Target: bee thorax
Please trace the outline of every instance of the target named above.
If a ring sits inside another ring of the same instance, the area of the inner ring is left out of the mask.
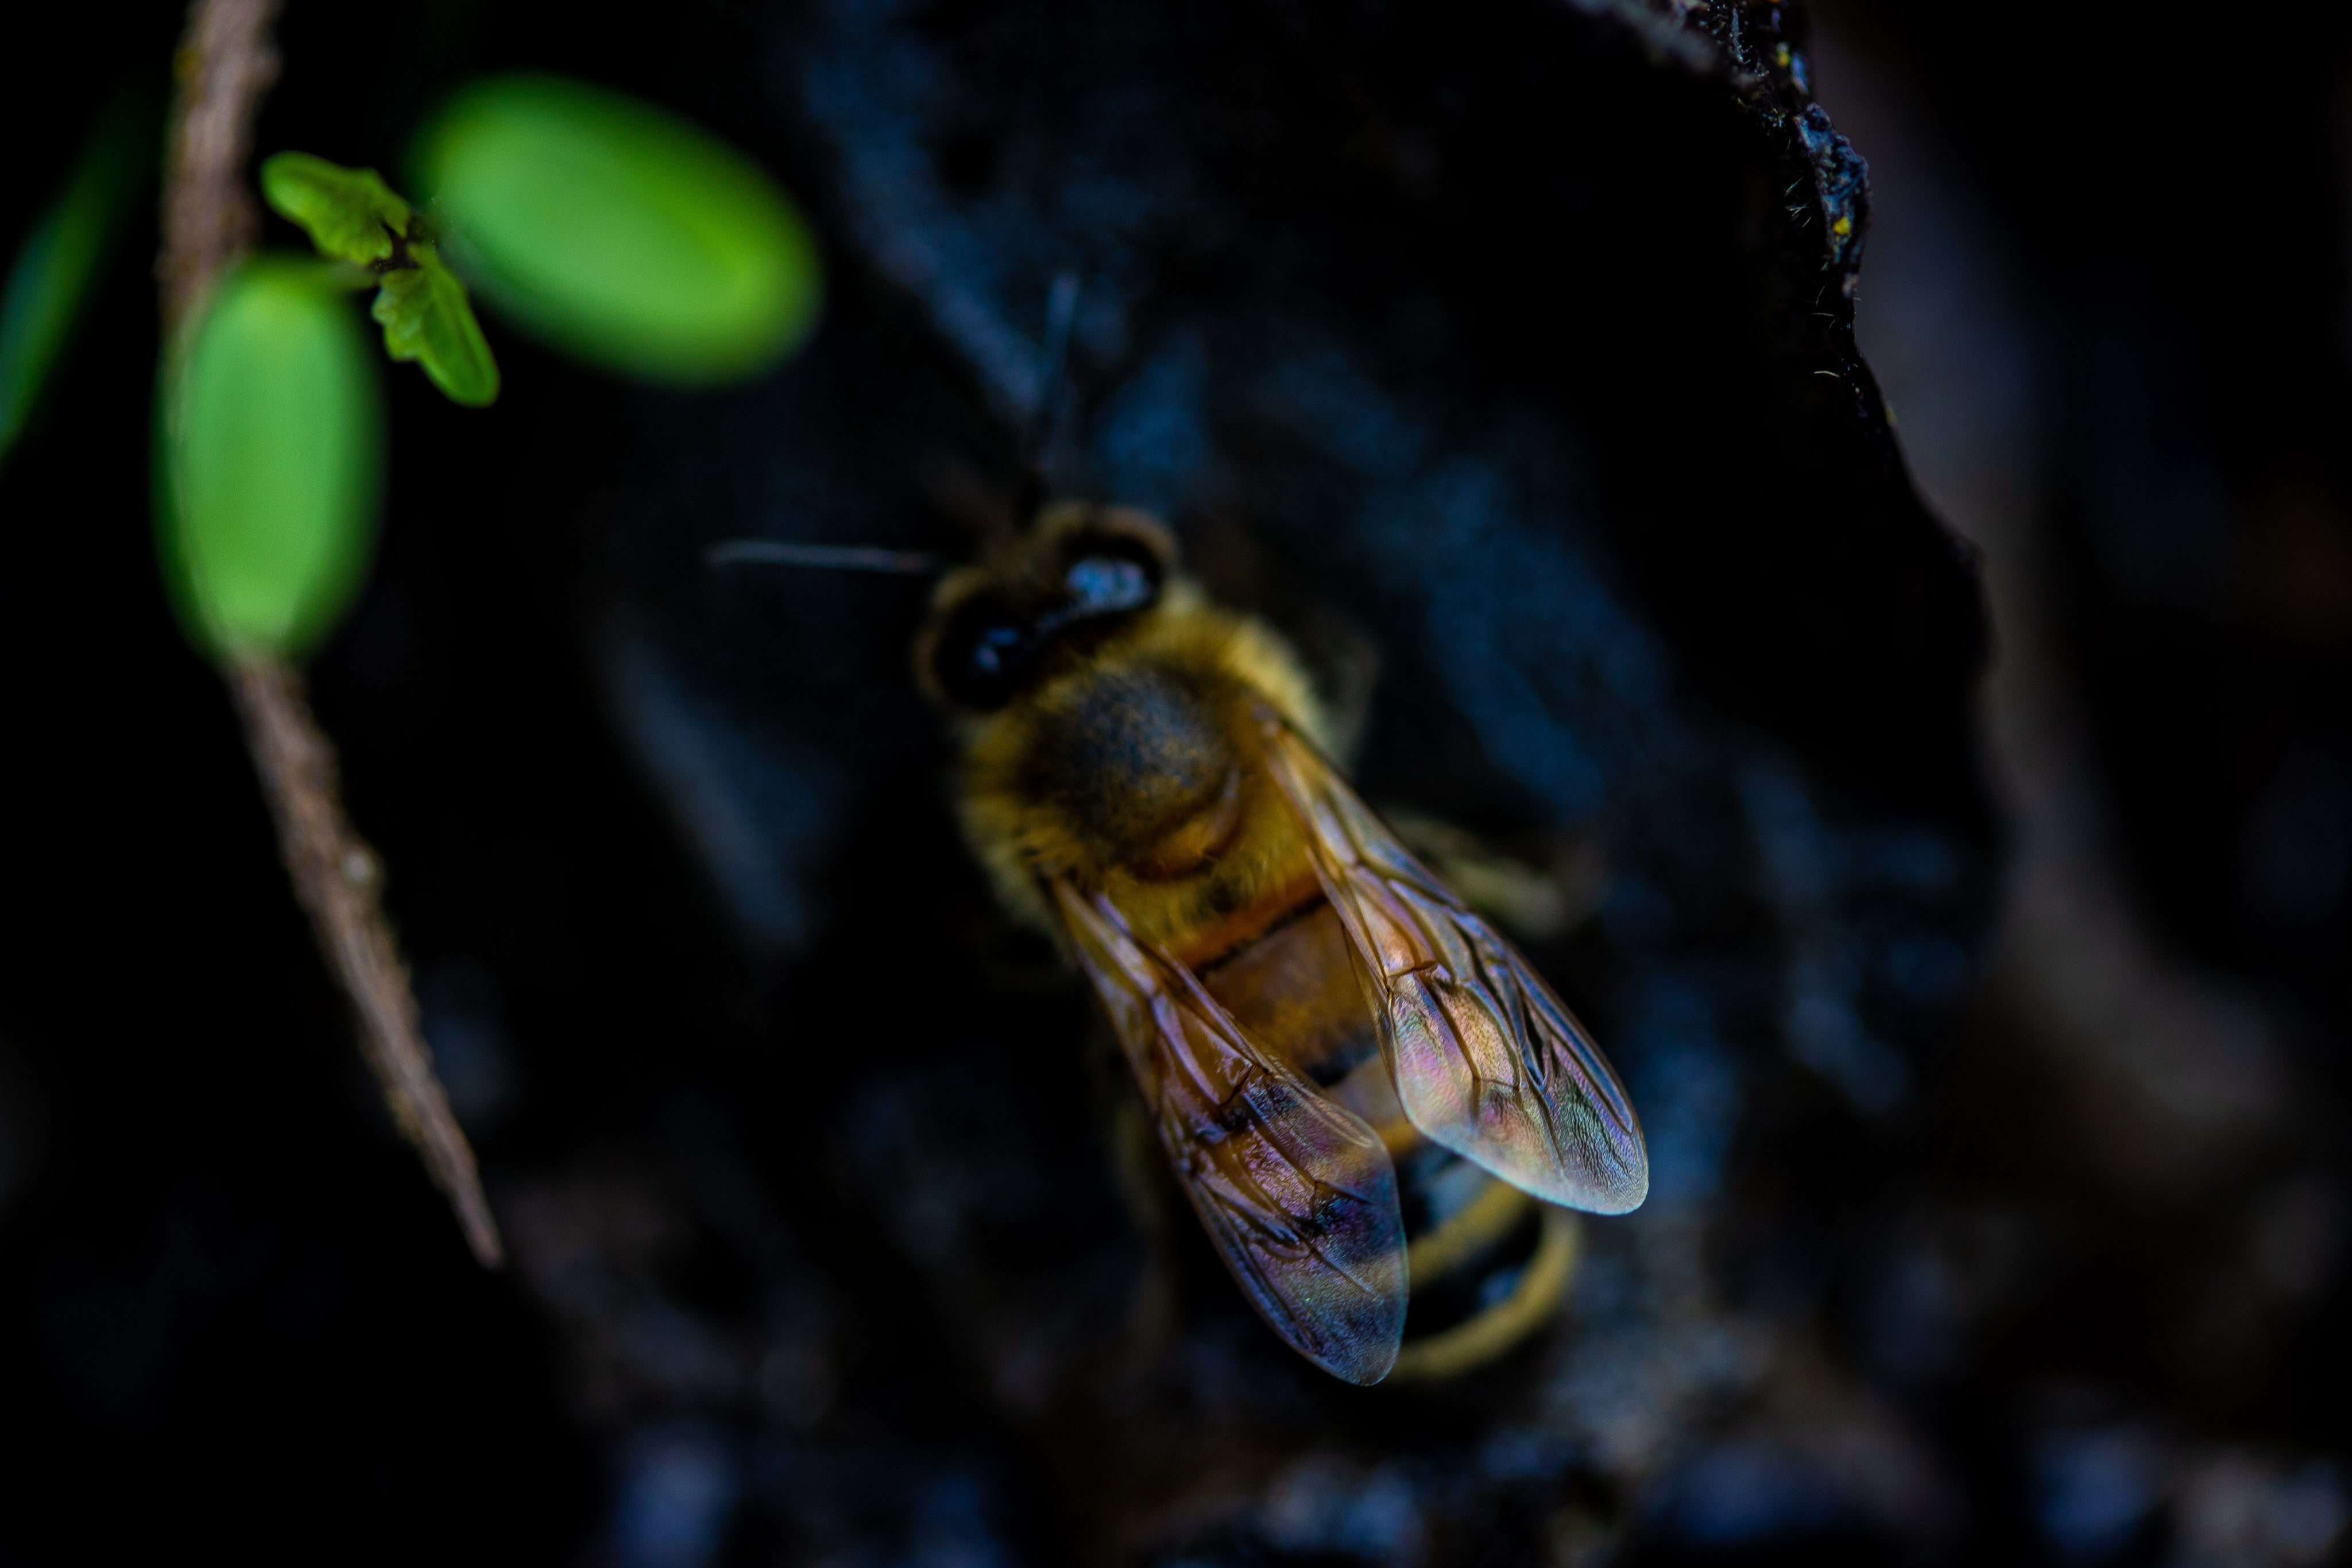
[[[1177,674],[1147,666],[1110,671],[1073,682],[1055,694],[1034,742],[1030,766],[1035,794],[1066,816],[1072,834],[1091,843],[1106,859],[1130,863],[1145,874],[1177,875],[1195,868],[1229,834],[1237,810],[1238,762],[1208,706]]]

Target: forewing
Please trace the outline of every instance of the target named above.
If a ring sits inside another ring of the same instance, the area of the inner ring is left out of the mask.
[[[1511,945],[1412,857],[1321,756],[1279,719],[1266,720],[1268,765],[1304,827],[1324,890],[1342,918],[1407,1116],[1425,1135],[1546,1201],[1601,1213],[1623,1213],[1641,1205],[1649,1187],[1646,1153],[1637,1119],[1611,1067],[1580,1025]]]
[[[1316,1364],[1349,1382],[1371,1385],[1386,1375],[1398,1354],[1407,1299],[1406,1243],[1392,1166],[1378,1136],[1364,1121],[1326,1098],[1295,1070],[1249,1040],[1236,1022],[1171,956],[1142,947],[1109,903],[1056,881],[1054,898],[1082,964],[1103,999],[1183,1188],[1244,1293],[1280,1336]]]

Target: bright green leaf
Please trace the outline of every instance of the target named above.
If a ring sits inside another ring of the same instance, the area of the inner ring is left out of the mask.
[[[410,245],[411,267],[385,272],[373,311],[373,318],[383,326],[385,348],[394,361],[418,361],[430,380],[453,401],[467,406],[485,406],[496,400],[499,387],[499,372],[473,312],[463,286],[430,244],[419,241]]]
[[[376,531],[383,419],[373,352],[341,294],[317,264],[263,259],[246,263],[218,285],[204,315],[167,356],[161,386],[160,547],[164,569],[191,632],[206,650],[222,658],[254,653],[298,657],[331,630],[363,579]]]
[[[411,218],[409,204],[388,188],[373,169],[348,169],[310,154],[289,152],[270,156],[260,167],[261,186],[270,207],[305,229],[321,255],[360,264],[383,262],[394,257],[396,238],[407,235]]]
[[[115,101],[79,158],[57,203],[35,221],[22,245],[0,298],[0,461],[21,434],[52,369],[60,356],[119,224],[152,161],[152,111],[141,98],[126,94]]]
[[[466,289],[414,220],[411,207],[372,170],[350,170],[308,154],[284,152],[264,162],[261,183],[273,208],[305,227],[322,255],[370,267],[381,287],[371,313],[383,328],[386,352],[396,361],[417,361],[436,387],[459,404],[483,407],[495,400],[500,384],[497,366],[467,298]]]
[[[791,203],[761,170],[730,147],[651,106],[574,80],[523,76],[486,79],[461,91],[425,130],[416,156],[418,187],[428,193],[452,263],[503,313],[545,340],[590,360],[640,376],[680,383],[713,382],[758,372],[797,347],[814,328],[821,296],[821,268],[814,242]]]

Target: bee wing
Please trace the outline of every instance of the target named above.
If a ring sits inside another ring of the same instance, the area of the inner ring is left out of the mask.
[[[1646,1153],[1637,1119],[1613,1071],[1584,1030],[1512,946],[1412,858],[1322,757],[1278,718],[1266,723],[1269,768],[1300,820],[1324,891],[1342,919],[1406,1115],[1426,1136],[1545,1201],[1600,1213],[1622,1213],[1641,1205],[1649,1188]]]
[[[1229,1269],[1253,1305],[1285,1341],[1318,1366],[1351,1383],[1375,1384],[1391,1369],[1401,1342],[1408,1290],[1405,1236],[1393,1170],[1379,1136],[1361,1119],[1320,1094],[1301,1074],[1253,1042],[1181,964],[1137,942],[1114,907],[1056,879],[1052,892],[1078,956],[1106,1006],[1184,1190]]]

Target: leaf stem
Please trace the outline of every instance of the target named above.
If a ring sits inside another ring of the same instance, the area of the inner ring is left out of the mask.
[[[452,1113],[420,1030],[417,1003],[380,899],[381,863],[343,813],[333,747],[316,724],[299,673],[280,658],[241,659],[223,668],[278,830],[281,853],[324,955],[356,1011],[362,1053],[378,1080],[393,1116],[451,1203],[473,1254],[484,1267],[499,1267],[504,1255],[469,1145]],[[163,248],[158,263],[163,322],[167,346],[258,232],[258,213],[244,181],[255,113],[278,67],[268,36],[280,0],[194,0],[175,68],[177,82],[163,196]]]

